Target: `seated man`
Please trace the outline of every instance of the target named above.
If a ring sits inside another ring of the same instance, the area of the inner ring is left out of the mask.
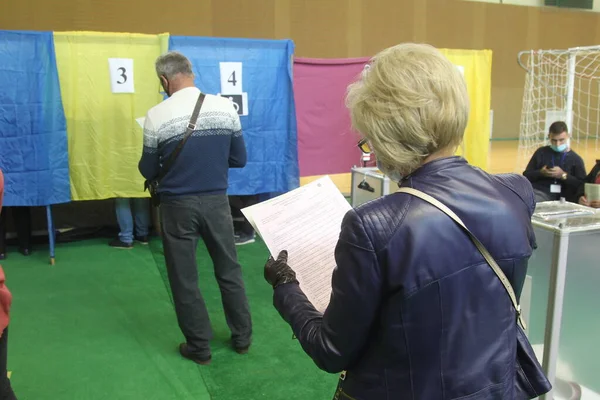
[[[600,184],[600,159],[597,159],[595,165],[590,172],[581,185],[578,192],[577,196],[579,204],[595,208],[600,208],[600,200],[595,200],[591,201],[585,197],[585,183]]]
[[[570,137],[567,126],[563,121],[557,121],[550,126],[548,137],[551,145],[540,147],[533,155],[523,174],[532,184],[536,198],[536,202],[558,200],[563,196],[567,201],[578,202],[577,193],[586,175],[584,163],[580,156],[570,149]]]

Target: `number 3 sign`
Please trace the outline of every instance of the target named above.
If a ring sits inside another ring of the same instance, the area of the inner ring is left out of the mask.
[[[112,93],[134,93],[134,78],[133,59],[109,58],[109,67],[111,86]]]

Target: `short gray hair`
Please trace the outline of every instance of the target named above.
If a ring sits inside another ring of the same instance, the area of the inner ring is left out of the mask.
[[[187,57],[180,53],[175,51],[171,51],[158,57],[155,64],[156,72],[159,77],[164,76],[168,79],[172,79],[175,75],[181,74],[189,76],[193,76],[192,66],[191,63]]]

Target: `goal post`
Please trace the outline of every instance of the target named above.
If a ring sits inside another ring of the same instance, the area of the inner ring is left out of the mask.
[[[547,143],[548,127],[555,121],[565,121],[571,134],[571,145],[585,160],[588,151],[597,151],[599,147],[600,111],[600,46],[593,46],[559,50],[534,50],[519,52],[518,63],[526,72],[519,138],[519,142],[516,172],[522,173],[535,150]]]

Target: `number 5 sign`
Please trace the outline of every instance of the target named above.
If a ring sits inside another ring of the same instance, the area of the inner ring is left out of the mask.
[[[221,93],[234,94],[240,94],[243,92],[242,79],[242,62],[220,62],[220,69]]]
[[[109,67],[111,86],[112,93],[134,93],[134,78],[133,59],[129,59],[109,58]]]

